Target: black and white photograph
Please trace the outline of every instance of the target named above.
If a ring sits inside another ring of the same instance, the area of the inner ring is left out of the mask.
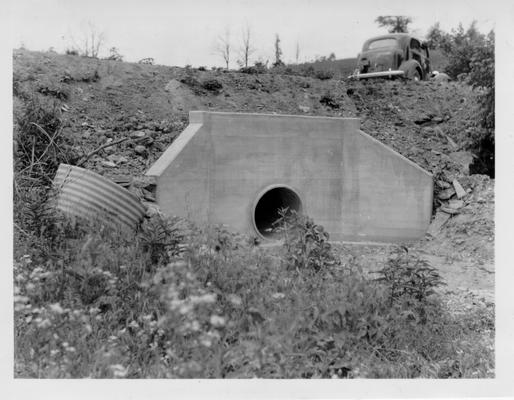
[[[10,103],[4,150],[11,163],[4,183],[12,211],[8,216],[12,263],[5,265],[9,308],[11,375],[17,385],[42,380],[146,380],[165,382],[273,382],[370,382],[472,382],[467,395],[488,395],[487,391],[472,392],[473,385],[492,384],[500,378],[498,358],[505,354],[498,343],[498,303],[510,303],[498,293],[498,269],[496,229],[508,216],[497,218],[496,173],[512,183],[512,167],[502,168],[495,155],[508,132],[495,136],[497,114],[496,90],[512,94],[511,80],[500,84],[497,43],[514,51],[514,43],[500,24],[514,23],[514,9],[500,1],[344,1],[326,0],[108,1],[21,0],[9,2],[6,24],[10,27],[6,92]],[[512,306],[505,306],[503,315],[512,321]]]

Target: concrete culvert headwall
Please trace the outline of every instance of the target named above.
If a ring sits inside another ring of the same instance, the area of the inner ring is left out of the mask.
[[[149,170],[147,174],[156,178],[156,199],[163,213],[188,218],[198,224],[215,225],[222,224],[232,230],[270,240],[276,239],[271,230],[278,217],[278,210],[285,207],[302,212],[324,227],[333,241],[372,242],[402,242],[423,238],[431,219],[433,184],[431,175],[412,162],[360,130],[360,119],[211,112],[190,112],[190,122],[188,126]]]
[[[281,209],[286,209],[301,212],[302,208],[302,204],[300,198],[294,190],[286,186],[277,186],[266,189],[262,194],[258,196],[257,200],[253,209],[253,221],[256,232],[265,238],[273,238],[277,234],[273,231],[276,226],[274,224],[280,217],[279,213]]]

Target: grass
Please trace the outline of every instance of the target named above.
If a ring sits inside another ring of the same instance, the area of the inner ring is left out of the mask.
[[[216,228],[201,231],[180,220],[168,220],[157,217],[145,222],[138,232],[129,234],[103,226],[98,222],[72,221],[53,213],[46,221],[46,229],[35,248],[36,237],[18,235],[15,274],[15,372],[17,377],[72,378],[84,377],[103,378],[407,378],[493,377],[494,373],[494,354],[491,341],[484,341],[484,332],[494,332],[493,311],[487,308],[469,310],[465,315],[453,314],[436,291],[400,291],[398,284],[408,287],[415,263],[392,254],[390,266],[402,264],[408,272],[400,279],[375,279],[350,263],[344,264],[326,241],[326,234],[311,220],[302,216],[288,221],[288,235],[283,246],[275,249],[262,249],[247,238]],[[439,287],[437,278],[429,288]]]

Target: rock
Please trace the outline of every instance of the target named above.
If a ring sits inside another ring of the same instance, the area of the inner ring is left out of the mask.
[[[467,151],[459,151],[455,152],[449,153],[450,158],[457,163],[463,167],[463,170],[464,174],[469,174],[469,166],[473,161],[474,158],[472,153]]]
[[[441,200],[447,200],[451,198],[456,192],[454,188],[450,187],[446,189],[445,189],[440,192],[439,192],[437,197]]]
[[[102,163],[103,166],[109,167],[113,168],[111,167],[115,167],[117,166],[115,162],[107,160],[103,160]]]
[[[119,185],[126,187],[130,186],[132,179],[133,178],[128,175],[119,175],[112,177],[112,180]]]
[[[437,185],[443,189],[447,189],[451,187],[451,185],[447,182],[442,180],[438,180],[437,183]]]
[[[125,163],[129,160],[127,158],[118,154],[110,154],[107,158],[108,160],[117,164],[121,163]]]
[[[460,184],[455,178],[452,183],[455,189],[456,194],[458,199],[460,199],[466,195],[466,192]]]
[[[438,210],[434,219],[430,225],[427,233],[434,238],[444,225],[449,220],[450,216],[449,214],[442,212]]]
[[[464,201],[462,200],[457,200],[453,199],[455,200],[450,200],[448,204],[448,207],[452,209],[459,209],[463,207],[464,205]]]
[[[135,131],[130,133],[130,137],[134,139],[141,138],[145,136],[147,134],[143,131]]]
[[[147,190],[143,188],[142,190],[143,198],[148,201],[155,202],[156,200],[156,199],[153,193],[148,190]]]
[[[170,92],[172,92],[178,89],[181,85],[181,84],[178,80],[174,79],[171,79],[165,87],[165,91]]]
[[[134,152],[139,155],[146,155],[147,151],[146,147],[142,145],[138,145],[134,148]]]
[[[439,73],[430,79],[437,82],[449,82],[451,79],[447,74],[443,73]]]
[[[450,208],[451,207],[442,206],[441,205],[440,210],[450,215],[454,215],[459,213],[460,212],[456,209]]]

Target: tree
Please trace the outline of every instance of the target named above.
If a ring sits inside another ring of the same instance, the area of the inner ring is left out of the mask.
[[[449,34],[443,31],[440,27],[439,21],[432,26],[428,30],[426,36],[426,40],[427,44],[430,49],[441,49],[447,46],[447,44],[450,39]]]
[[[226,69],[229,70],[230,58],[231,51],[230,34],[230,29],[227,27],[224,34],[219,36],[218,38],[218,42],[216,46],[216,51],[223,59],[226,65]]]
[[[82,29],[78,44],[75,40],[72,34],[70,34],[71,39],[73,43],[73,49],[70,51],[75,51],[82,56],[87,57],[98,58],[101,49],[104,44],[105,38],[104,32],[99,30],[91,21],[88,21],[86,27]]]
[[[242,58],[238,62],[241,66],[248,67],[249,60],[250,56],[254,53],[255,49],[251,46],[251,30],[248,24],[243,28],[242,35],[242,46],[240,52]]]
[[[123,61],[123,57],[119,52],[118,48],[114,47],[111,47],[109,50],[110,55],[105,59],[109,60],[118,61]]]
[[[300,53],[300,47],[299,42],[297,42],[296,47],[295,57],[296,63],[297,64],[299,63]]]
[[[276,34],[275,39],[275,61],[273,65],[274,67],[280,66],[284,64],[282,60],[281,61],[282,51],[280,45],[280,39],[278,34]]]
[[[408,24],[412,23],[412,18],[405,16],[378,16],[375,21],[379,26],[379,27],[383,27],[387,28],[389,33],[401,33],[408,32]]]

